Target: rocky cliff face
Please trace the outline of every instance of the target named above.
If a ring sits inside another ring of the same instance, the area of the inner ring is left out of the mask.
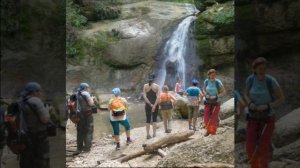
[[[198,41],[199,58],[203,60],[203,68],[218,67],[222,67],[230,65],[233,66],[234,46],[234,8],[233,1],[229,1],[224,3],[214,3],[210,6],[207,6],[205,10],[200,12],[198,19],[196,23],[196,37]]]
[[[239,82],[236,84],[237,88],[243,88],[246,77],[251,73],[251,61],[258,56],[266,57],[268,61],[268,72],[276,78],[281,86],[285,95],[286,99],[284,106],[280,107],[279,112],[279,117],[292,110],[299,107],[299,96],[295,93],[299,93],[299,88],[297,85],[299,82],[299,76],[296,71],[299,71],[299,58],[300,30],[300,19],[299,15],[300,5],[300,1],[288,1],[278,0],[276,1],[253,1],[253,3],[245,1],[236,1],[235,15],[236,25],[236,62],[238,63],[235,67],[236,73],[235,75]]]
[[[218,77],[223,83],[228,94],[232,93],[234,82],[234,68],[233,70],[234,56],[235,41],[234,30],[234,6],[233,1],[223,0],[216,1],[214,0],[196,0],[195,3],[196,7],[200,10],[200,14],[198,14],[198,18],[196,22],[195,31],[196,32],[195,37],[197,42],[197,46],[198,56],[202,63],[199,68],[201,72],[201,77],[206,79],[206,74],[207,70],[211,68],[215,68],[218,72]]]
[[[114,87],[120,87],[123,91],[127,91],[133,93],[139,93],[142,88],[142,84],[146,82],[145,78],[152,69],[156,60],[156,55],[159,48],[166,39],[173,28],[185,17],[192,14],[194,7],[186,4],[154,1],[147,1],[137,3],[122,5],[122,12],[120,20],[115,20],[92,23],[90,27],[79,32],[81,40],[90,42],[94,40],[94,44],[97,49],[97,38],[101,38],[105,37],[109,43],[102,52],[92,47],[87,47],[83,53],[83,57],[80,61],[68,58],[67,63],[67,90],[70,91],[77,86],[81,81],[85,81],[91,84],[92,88],[97,88],[97,92],[102,93],[107,93]],[[97,36],[97,34],[105,34],[105,36]]]

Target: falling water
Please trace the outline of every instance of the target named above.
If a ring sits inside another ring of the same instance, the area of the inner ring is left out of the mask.
[[[182,84],[183,88],[185,88],[186,82],[186,65],[187,59],[186,55],[191,51],[188,51],[190,38],[189,34],[191,23],[197,18],[194,16],[189,16],[186,18],[179,24],[177,28],[172,34],[170,38],[165,44],[163,49],[161,53],[161,59],[157,74],[157,82],[161,87],[165,84],[172,88],[175,84],[178,78],[182,79]]]

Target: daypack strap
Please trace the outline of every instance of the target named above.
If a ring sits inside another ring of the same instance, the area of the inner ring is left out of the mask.
[[[273,93],[272,84],[273,83],[272,78],[268,75],[264,76],[266,77],[266,83],[268,91],[272,101],[274,100],[273,94],[271,93]],[[253,74],[249,77],[248,82],[248,86],[249,84],[248,91],[250,91],[253,85],[254,81],[254,79],[255,75]]]
[[[220,87],[221,89],[220,83],[216,78],[215,81],[215,85],[218,91],[219,94],[220,92]],[[209,80],[208,82],[208,80],[210,79],[205,79],[204,84],[205,86],[205,90],[208,85]]]

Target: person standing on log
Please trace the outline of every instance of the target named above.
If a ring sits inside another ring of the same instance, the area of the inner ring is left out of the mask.
[[[169,89],[167,85],[164,85],[162,89],[162,93],[160,95],[160,108],[163,120],[165,131],[165,133],[171,133],[172,129],[171,128],[171,122],[172,116],[173,102],[176,101],[176,98],[168,93]]]
[[[205,96],[204,107],[204,125],[207,131],[206,132],[204,136],[208,136],[209,134],[214,135],[216,134],[218,123],[218,118],[220,109],[220,105],[219,98],[225,95],[226,92],[221,80],[217,79],[216,77],[216,73],[217,73],[215,69],[210,69],[207,74],[208,74],[208,79],[204,80],[203,91]]]
[[[114,88],[112,91],[115,97],[110,99],[108,107],[108,109],[110,112],[110,122],[113,128],[114,133],[114,137],[116,145],[116,150],[120,150],[120,145],[119,132],[120,132],[119,128],[119,124],[123,125],[126,131],[126,135],[127,139],[126,141],[126,145],[129,145],[132,141],[130,137],[130,126],[127,115],[128,108],[128,104],[126,99],[120,96],[121,94],[121,90],[118,88]]]
[[[270,75],[266,74],[266,66],[267,62],[265,58],[259,57],[253,61],[252,66],[254,73],[249,76],[246,81],[246,87],[245,98],[248,105],[248,109],[249,111],[246,118],[248,121],[247,126],[246,145],[246,149],[249,161],[251,168],[267,168],[268,166],[271,154],[270,151],[271,143],[271,139],[273,132],[275,123],[275,119],[274,112],[273,108],[282,104],[284,100],[284,96],[280,87],[276,79]]]
[[[155,76],[154,74],[150,74],[148,78],[148,83],[144,85],[143,90],[143,97],[145,101],[146,120],[146,129],[147,137],[145,138],[150,139],[151,137],[149,132],[150,130],[150,124],[152,121],[153,137],[157,136],[156,135],[156,126],[158,111],[158,107],[160,91],[160,86],[155,83],[154,82]]]
[[[189,129],[192,130],[197,131],[196,124],[199,110],[200,102],[202,101],[203,95],[200,88],[198,87],[197,86],[199,82],[195,79],[193,79],[192,82],[192,86],[189,87],[186,91],[187,97],[189,101],[188,102],[188,119]]]

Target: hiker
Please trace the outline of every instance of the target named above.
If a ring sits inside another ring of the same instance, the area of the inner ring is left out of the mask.
[[[29,82],[21,93],[22,102],[23,102],[22,108],[25,122],[26,126],[25,131],[27,129],[26,133],[31,143],[27,145],[24,151],[21,152],[20,157],[20,167],[23,168],[50,168],[49,149],[49,143],[47,135],[47,123],[50,121],[49,108],[47,105],[45,108],[44,104],[40,98],[41,96],[41,87],[39,83],[33,82]]]
[[[115,97],[110,99],[109,102],[108,109],[110,112],[110,122],[113,128],[114,135],[114,139],[116,144],[116,150],[120,150],[119,128],[119,124],[120,124],[125,127],[126,133],[126,138],[127,136],[126,144],[129,145],[132,141],[130,137],[130,126],[127,115],[128,108],[128,104],[126,99],[120,96],[121,94],[121,90],[118,88],[114,88],[112,91]]]
[[[5,111],[2,107],[2,106],[1,104],[0,111],[0,168],[1,168],[2,161],[1,157],[2,158],[3,149],[5,145],[6,141],[5,140],[6,136],[5,138],[5,120],[4,115],[5,117]]]
[[[165,131],[165,133],[171,133],[172,130],[171,127],[172,112],[173,106],[174,101],[176,101],[176,98],[168,93],[169,89],[167,85],[164,85],[162,89],[162,93],[160,95],[160,99],[159,103],[161,112],[164,125]]]
[[[156,132],[157,124],[156,126],[158,111],[158,107],[160,91],[160,86],[155,83],[154,82],[155,76],[154,74],[150,74],[148,78],[148,83],[146,84],[144,84],[143,91],[143,97],[145,101],[146,120],[146,134],[147,134],[146,138],[148,139],[152,138],[149,133],[150,129],[150,123],[152,123],[153,135],[154,138],[156,136]]]
[[[220,107],[220,105],[219,98],[225,95],[225,89],[222,83],[219,79],[215,78],[217,73],[215,69],[210,69],[207,74],[208,78],[204,81],[203,90],[205,96],[204,107],[204,125],[206,129],[206,132],[204,136],[208,136],[209,134],[214,135],[215,135],[217,130]]]
[[[175,85],[175,92],[181,96],[183,96],[184,91],[182,87],[182,81],[179,77],[178,80],[176,84]]]
[[[197,131],[196,125],[198,114],[200,103],[202,101],[203,95],[201,89],[198,87],[197,87],[199,83],[198,80],[194,79],[192,81],[192,86],[189,87],[186,91],[187,97],[189,101],[188,102],[188,121],[189,129],[192,130]]]
[[[244,101],[240,94],[237,90],[234,90],[233,92],[234,96],[235,110],[235,131],[237,131],[238,121],[240,118],[240,117],[244,110],[245,106],[246,106]]]
[[[93,122],[92,107],[94,107],[94,101],[92,97],[90,95],[90,88],[88,84],[86,83],[81,83],[78,89],[76,96],[78,100],[78,104],[77,106],[79,113],[80,118],[77,124],[77,151],[78,153],[91,151],[92,144],[94,124]]]
[[[249,112],[247,116],[248,124],[247,122],[246,139],[246,149],[248,157],[250,163],[252,168],[267,168],[268,166],[271,154],[270,151],[272,134],[274,129],[275,121],[274,111],[273,108],[282,104],[284,100],[284,96],[280,87],[280,86],[275,78],[268,74],[266,74],[267,63],[266,59],[262,57],[258,57],[253,61],[252,65],[253,73],[247,78],[246,83],[246,88],[245,97]]]

